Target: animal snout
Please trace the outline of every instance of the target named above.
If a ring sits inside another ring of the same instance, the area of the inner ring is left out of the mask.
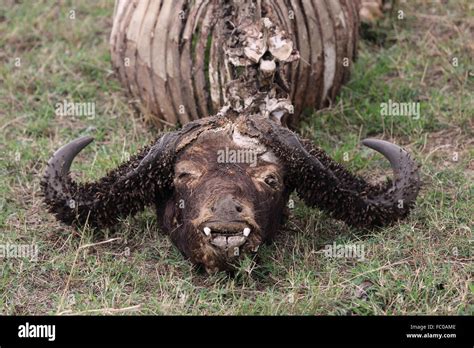
[[[243,204],[237,199],[231,195],[226,195],[218,199],[217,199],[211,208],[212,213],[217,217],[225,221],[237,221],[242,219],[243,208]]]
[[[249,224],[245,216],[246,209],[244,203],[231,194],[225,194],[215,200],[211,207],[212,218],[203,223],[199,228],[204,234],[207,240],[224,255],[229,258],[239,256],[240,252],[240,247],[246,243],[253,229],[252,225]]]

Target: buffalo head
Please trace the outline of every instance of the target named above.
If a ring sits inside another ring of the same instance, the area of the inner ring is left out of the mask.
[[[77,139],[58,150],[49,161],[42,183],[43,194],[50,211],[60,220],[68,224],[81,225],[86,223],[95,228],[104,228],[116,224],[121,218],[132,215],[150,205],[155,205],[161,227],[181,252],[194,263],[203,265],[208,272],[231,268],[235,260],[247,253],[255,253],[262,242],[271,240],[286,217],[286,206],[291,192],[296,191],[306,204],[321,209],[351,225],[365,227],[388,224],[407,215],[416,197],[420,183],[416,165],[404,150],[388,142],[373,139],[362,142],[383,154],[390,162],[394,172],[394,180],[382,185],[375,186],[352,174],[309,142],[301,139],[293,132],[263,117],[255,116],[215,117],[191,122],[180,130],[164,134],[152,144],[95,183],[78,184],[70,179],[69,169],[73,159],[93,138],[87,137]]]

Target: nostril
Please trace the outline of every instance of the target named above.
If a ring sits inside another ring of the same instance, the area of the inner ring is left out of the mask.
[[[215,215],[222,215],[222,217],[232,217],[237,218],[237,215],[240,215],[243,211],[244,206],[240,201],[229,195],[221,198],[217,200],[210,208],[211,213]]]

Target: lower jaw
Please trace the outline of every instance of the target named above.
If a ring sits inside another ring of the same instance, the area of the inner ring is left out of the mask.
[[[247,238],[243,241],[239,241],[235,243],[228,243],[226,248],[218,247],[210,241],[212,246],[218,254],[222,257],[227,259],[231,261],[234,260],[239,259],[242,255],[246,254],[250,255],[256,253],[262,241],[259,237],[254,234]]]
[[[223,250],[221,249],[215,250],[215,261],[211,263],[210,267],[204,265],[209,273],[215,273],[217,271],[235,271],[238,267],[238,262],[243,259],[246,255],[251,256],[255,255],[259,249],[260,243],[255,244],[248,240],[245,244],[239,247],[230,248]],[[214,269],[210,272],[208,268]]]
[[[243,254],[244,253],[242,247],[236,246],[235,247],[231,247],[220,252],[225,253],[225,256],[227,260],[232,261],[239,259]]]
[[[195,264],[203,266],[207,272],[211,274],[221,271],[235,271],[238,265],[238,261],[244,258],[245,255],[251,256],[256,254],[263,241],[259,233],[251,234],[243,244],[237,247],[219,248],[211,243],[210,240],[201,235],[200,245],[195,251],[187,255],[191,260]]]

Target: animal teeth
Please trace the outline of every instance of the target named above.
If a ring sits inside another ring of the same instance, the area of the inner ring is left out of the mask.
[[[250,228],[246,227],[248,228],[244,228],[243,233],[244,236],[247,237],[248,237],[251,231]]]
[[[211,232],[211,229],[208,227],[204,227],[204,228],[203,230],[206,236],[210,236]]]

